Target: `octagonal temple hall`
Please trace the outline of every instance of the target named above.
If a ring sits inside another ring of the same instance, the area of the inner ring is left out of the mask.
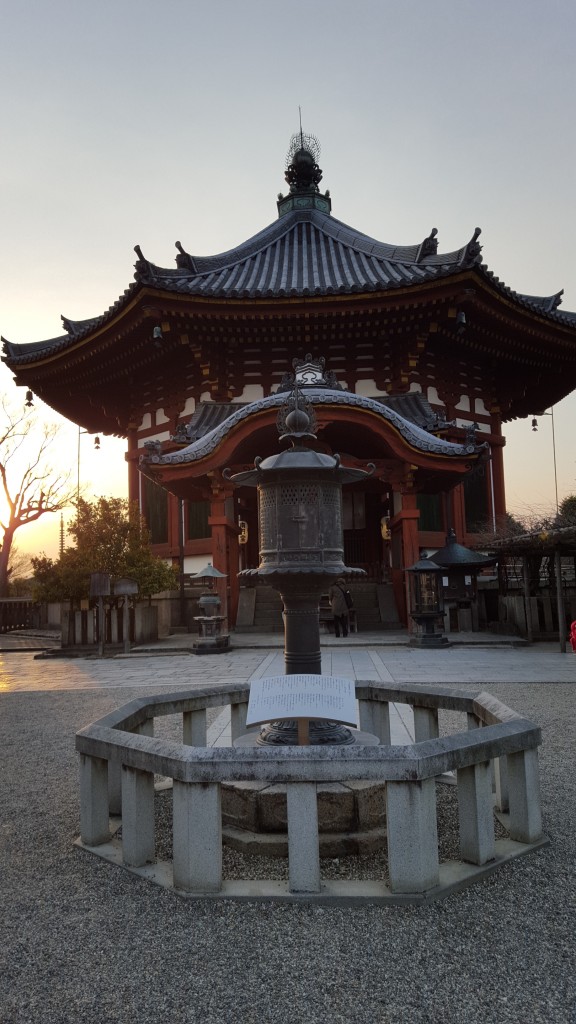
[[[18,383],[87,431],[126,437],[130,497],[140,503],[149,524],[156,553],[183,565],[184,573],[196,572],[209,560],[228,577],[230,622],[256,623],[254,591],[242,593],[236,572],[258,565],[257,499],[253,489],[233,486],[221,476],[224,466],[237,474],[278,450],[277,414],[286,394],[296,379],[314,408],[319,450],[340,454],[344,466],[376,465],[372,478],[344,488],[345,562],[364,569],[378,594],[373,603],[377,623],[407,621],[404,569],[417,561],[422,550],[441,549],[451,531],[459,544],[472,545],[478,527],[505,514],[502,423],[552,406],[576,387],[576,314],[561,310],[561,292],[543,297],[513,292],[481,261],[480,228],[467,232],[459,249],[442,253],[436,228],[427,229],[410,245],[382,242],[334,217],[329,193],[320,189],[319,147],[316,138],[299,133],[291,141],[285,171],[288,192],[278,197],[275,221],[225,253],[201,257],[177,242],[174,268],[157,267],[136,245],[135,279],[108,309],[79,322],[63,317],[64,334],[23,346],[4,340],[4,360]],[[184,223],[182,238],[193,232],[193,224]],[[376,626],[366,611],[365,628]]]

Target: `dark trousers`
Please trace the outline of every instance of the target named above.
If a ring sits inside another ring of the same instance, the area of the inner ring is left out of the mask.
[[[340,637],[340,631],[342,631],[342,636],[347,638],[348,632],[348,627],[349,623],[348,614],[334,616],[334,621],[335,633],[336,637]]]

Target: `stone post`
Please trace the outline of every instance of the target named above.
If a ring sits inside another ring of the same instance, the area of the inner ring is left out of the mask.
[[[508,759],[503,755],[493,760],[494,774],[494,780],[496,799],[496,807],[502,812],[508,812],[509,806]]]
[[[121,763],[117,762],[108,762],[108,780],[109,810],[110,814],[117,815],[121,815],[122,806],[121,799]]]
[[[390,746],[391,740],[389,702],[381,701],[359,700],[359,724],[360,730],[373,734],[377,736],[381,744]]]
[[[192,711],[187,711],[183,713],[183,744],[192,746],[203,747],[207,745],[206,709]]]
[[[81,754],[80,759],[80,815],[81,837],[83,843],[88,846],[96,846],[108,842],[110,837],[109,826],[108,781],[108,762],[104,759]]]
[[[509,807],[510,813],[510,838],[523,843],[533,843],[542,837],[542,822],[539,785],[538,754],[537,749],[516,752],[508,756]]]
[[[190,892],[217,892],[221,889],[222,879],[221,799],[219,783],[202,784],[181,782],[174,779],[173,788],[173,883],[175,888]]]
[[[317,794],[315,783],[288,783],[287,788],[288,849],[289,865],[289,890],[294,893],[320,893],[320,873]]]
[[[261,726],[247,726],[246,721],[248,706],[246,701],[241,703],[231,703],[231,732],[232,744],[240,736],[250,732],[258,732]]]
[[[437,708],[430,708],[413,706],[414,722],[414,734],[415,742],[419,742],[431,739],[435,739],[439,737],[438,714]]]
[[[462,860],[481,865],[493,859],[495,854],[494,820],[490,762],[488,761],[458,769],[457,776],[460,840],[460,850]]]
[[[439,870],[435,783],[432,778],[415,782],[387,782],[386,789],[388,854],[390,885],[392,893],[422,893],[439,885]]]
[[[138,867],[155,861],[154,812],[154,777],[153,773],[122,765],[122,844],[123,862],[128,866]]]

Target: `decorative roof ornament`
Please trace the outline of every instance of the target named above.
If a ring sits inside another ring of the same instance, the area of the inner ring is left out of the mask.
[[[320,144],[317,138],[310,134],[304,134],[301,125],[300,130],[291,137],[286,161],[285,181],[290,185],[291,193],[307,191],[319,192],[318,186],[322,178],[322,172],[318,164],[320,153]]]
[[[193,257],[189,253],[185,251],[180,242],[176,240],[175,245],[178,251],[178,254],[175,259],[178,269],[182,269],[187,270],[194,274],[197,273],[197,268]]]
[[[136,267],[141,263],[147,266],[149,266],[151,262],[147,260],[142,251],[140,245],[136,244],[133,248],[138,258],[137,262]]]
[[[463,263],[478,262],[480,261],[480,256],[482,249],[482,245],[477,241],[481,233],[481,228],[476,227],[473,236],[466,246],[464,252]]]
[[[312,405],[301,392],[297,381],[295,381],[293,389],[279,409],[277,417],[277,427],[281,441],[289,439],[293,442],[305,440],[316,440],[316,419]]]
[[[145,257],[139,244],[134,246],[134,251],[138,258],[135,264],[135,279],[141,283],[151,283],[154,278],[153,264]]]
[[[290,187],[290,194],[285,197],[280,193],[278,197],[278,209],[280,217],[291,210],[313,208],[329,215],[331,209],[331,202],[328,190],[322,197],[318,187],[323,175],[318,163],[320,156],[320,143],[314,135],[303,132],[300,113],[300,130],[291,137],[286,160],[285,180]]]
[[[162,454],[162,442],[157,439],[152,439],[152,440],[144,442],[144,447],[146,450],[148,456],[154,458],[159,459]]]
[[[422,242],[419,248],[416,258],[416,263],[419,263],[427,257],[436,255],[438,248],[438,228],[433,228],[429,236],[426,237]]]
[[[342,391],[343,389],[334,372],[325,370],[326,361],[323,356],[314,361],[312,353],[307,353],[304,359],[295,358],[292,363],[294,373],[285,373],[277,390],[278,393],[290,391],[296,386],[301,387],[311,387]]]
[[[465,439],[464,444],[468,446],[475,446],[476,442],[476,434],[479,429],[479,425],[476,421],[469,424],[466,424],[464,428],[465,434]]]

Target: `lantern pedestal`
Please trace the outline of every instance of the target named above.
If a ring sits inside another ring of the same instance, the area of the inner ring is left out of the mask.
[[[433,618],[412,615],[412,617],[419,626],[424,627],[423,632],[417,633],[412,635],[409,642],[411,647],[432,648],[436,648],[450,646],[450,642],[446,636],[441,633],[435,631],[435,617]]]
[[[199,623],[199,638],[193,641],[192,646],[193,653],[198,654],[210,654],[221,653],[229,649],[229,634],[222,634],[220,631],[222,627],[221,625],[225,620],[224,616],[215,615],[211,616],[195,616],[193,620]]]

